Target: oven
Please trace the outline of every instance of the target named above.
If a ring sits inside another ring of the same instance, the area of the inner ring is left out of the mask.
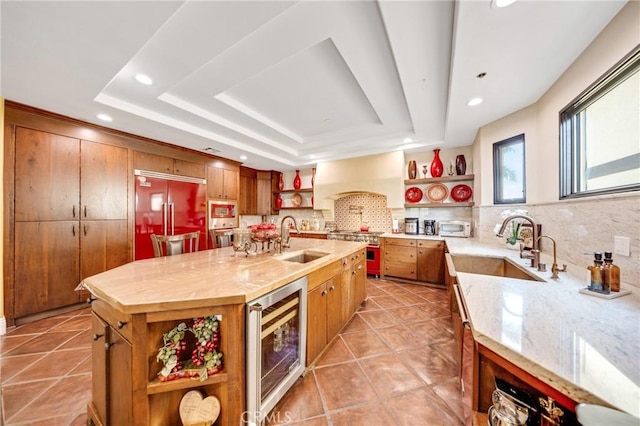
[[[366,253],[367,275],[375,275],[376,278],[378,278],[381,272],[380,271],[381,266],[380,257],[380,246],[376,244],[369,244],[366,249]]]
[[[233,229],[238,227],[237,206],[235,202],[212,200],[208,200],[208,224],[210,243],[210,248],[217,248],[228,247],[233,244]]]
[[[252,425],[259,425],[278,402],[302,374],[305,368],[306,342],[306,328],[307,278],[303,277],[260,298],[248,303],[246,309],[246,372],[247,410],[243,422]]]

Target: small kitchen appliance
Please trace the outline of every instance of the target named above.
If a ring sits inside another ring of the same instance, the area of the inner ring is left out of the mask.
[[[405,218],[405,234],[417,235],[419,233],[418,229],[419,219],[417,218]]]
[[[446,237],[470,237],[471,231],[470,223],[467,221],[441,221],[439,224],[439,235]]]
[[[432,235],[430,236],[436,235],[436,220],[424,220],[424,231],[425,235]]]

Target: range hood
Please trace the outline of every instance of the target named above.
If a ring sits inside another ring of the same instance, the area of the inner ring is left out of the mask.
[[[334,201],[345,196],[360,193],[375,193],[387,196],[387,208],[398,209],[404,208],[404,184],[405,168],[404,153],[400,151],[388,153],[320,163],[317,165],[314,186],[314,201],[316,208],[333,212],[334,208]]]

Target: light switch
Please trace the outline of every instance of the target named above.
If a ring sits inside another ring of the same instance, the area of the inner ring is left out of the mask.
[[[626,237],[618,236],[614,236],[614,254],[629,257],[630,255],[630,238]]]

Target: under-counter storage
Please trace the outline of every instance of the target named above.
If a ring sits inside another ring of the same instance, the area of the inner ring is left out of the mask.
[[[402,238],[381,238],[381,251],[382,255],[381,262],[382,269],[381,274],[383,279],[386,276],[440,285],[444,283],[444,241]]]

